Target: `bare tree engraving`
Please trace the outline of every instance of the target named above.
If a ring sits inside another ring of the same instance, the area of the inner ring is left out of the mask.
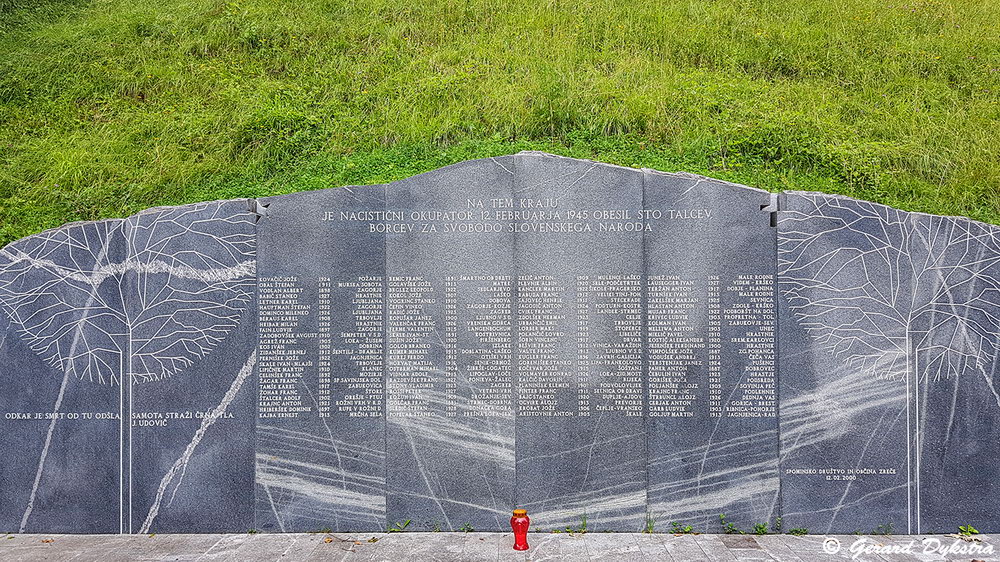
[[[960,218],[909,213],[872,203],[819,194],[795,194],[797,208],[782,213],[778,248],[779,286],[798,322],[819,345],[857,370],[867,372],[876,378],[904,382],[907,376],[920,383],[976,373],[987,374],[986,365],[996,359],[998,349],[997,328],[1000,323],[1000,228]]]
[[[19,240],[0,250],[0,307],[10,316],[20,338],[47,363],[72,377],[104,384],[120,385],[127,371],[136,383],[174,376],[211,351],[237,325],[255,290],[255,240],[253,215],[241,209],[242,201],[222,201],[178,207],[150,209],[126,219],[72,224]]]
[[[912,214],[913,233],[920,241],[914,288],[914,301],[911,309],[910,338],[916,362],[913,369],[921,382],[936,381],[969,375],[977,375],[986,382],[996,397],[990,374],[1000,352],[1000,228],[966,219]]]

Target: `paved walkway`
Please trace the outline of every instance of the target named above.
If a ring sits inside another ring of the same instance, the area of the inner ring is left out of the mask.
[[[512,550],[512,535],[496,533],[404,533],[355,535],[314,533],[309,534],[173,535],[0,535],[0,561],[158,561],[174,560],[197,561],[390,561],[470,561],[577,560],[752,561],[827,561],[851,559],[877,561],[1000,560],[1000,535],[982,535],[979,542],[970,543],[946,536],[805,536],[693,535],[602,533],[579,535],[533,533],[529,535],[530,550],[522,553]],[[926,553],[926,548],[936,546],[958,548],[966,551]],[[979,547],[979,553],[969,553],[971,547]]]

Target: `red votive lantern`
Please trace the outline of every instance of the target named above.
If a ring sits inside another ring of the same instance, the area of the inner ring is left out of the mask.
[[[515,540],[513,549],[521,551],[529,549],[527,538],[530,522],[525,509],[515,509],[510,521]]]

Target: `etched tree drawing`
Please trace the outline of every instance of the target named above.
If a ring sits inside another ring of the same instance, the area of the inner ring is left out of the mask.
[[[781,215],[779,245],[779,286],[797,320],[820,346],[854,368],[889,381],[905,381],[907,376],[920,383],[978,373],[987,377],[986,364],[995,361],[998,351],[997,327],[1000,323],[1000,229],[966,219],[910,213],[867,202],[819,194],[794,194],[794,207]]]
[[[48,364],[75,378],[111,385],[120,384],[127,372],[136,383],[174,376],[211,351],[235,327],[253,294],[255,282],[255,241],[253,217],[241,201],[222,201],[178,207],[151,209],[125,219],[72,224],[14,242],[0,250],[0,306],[9,315],[21,339]]]

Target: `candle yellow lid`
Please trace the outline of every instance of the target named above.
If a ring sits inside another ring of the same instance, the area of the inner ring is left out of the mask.
[[[514,510],[513,511],[513,515],[516,516],[525,516],[527,513],[525,509],[516,509]]]

